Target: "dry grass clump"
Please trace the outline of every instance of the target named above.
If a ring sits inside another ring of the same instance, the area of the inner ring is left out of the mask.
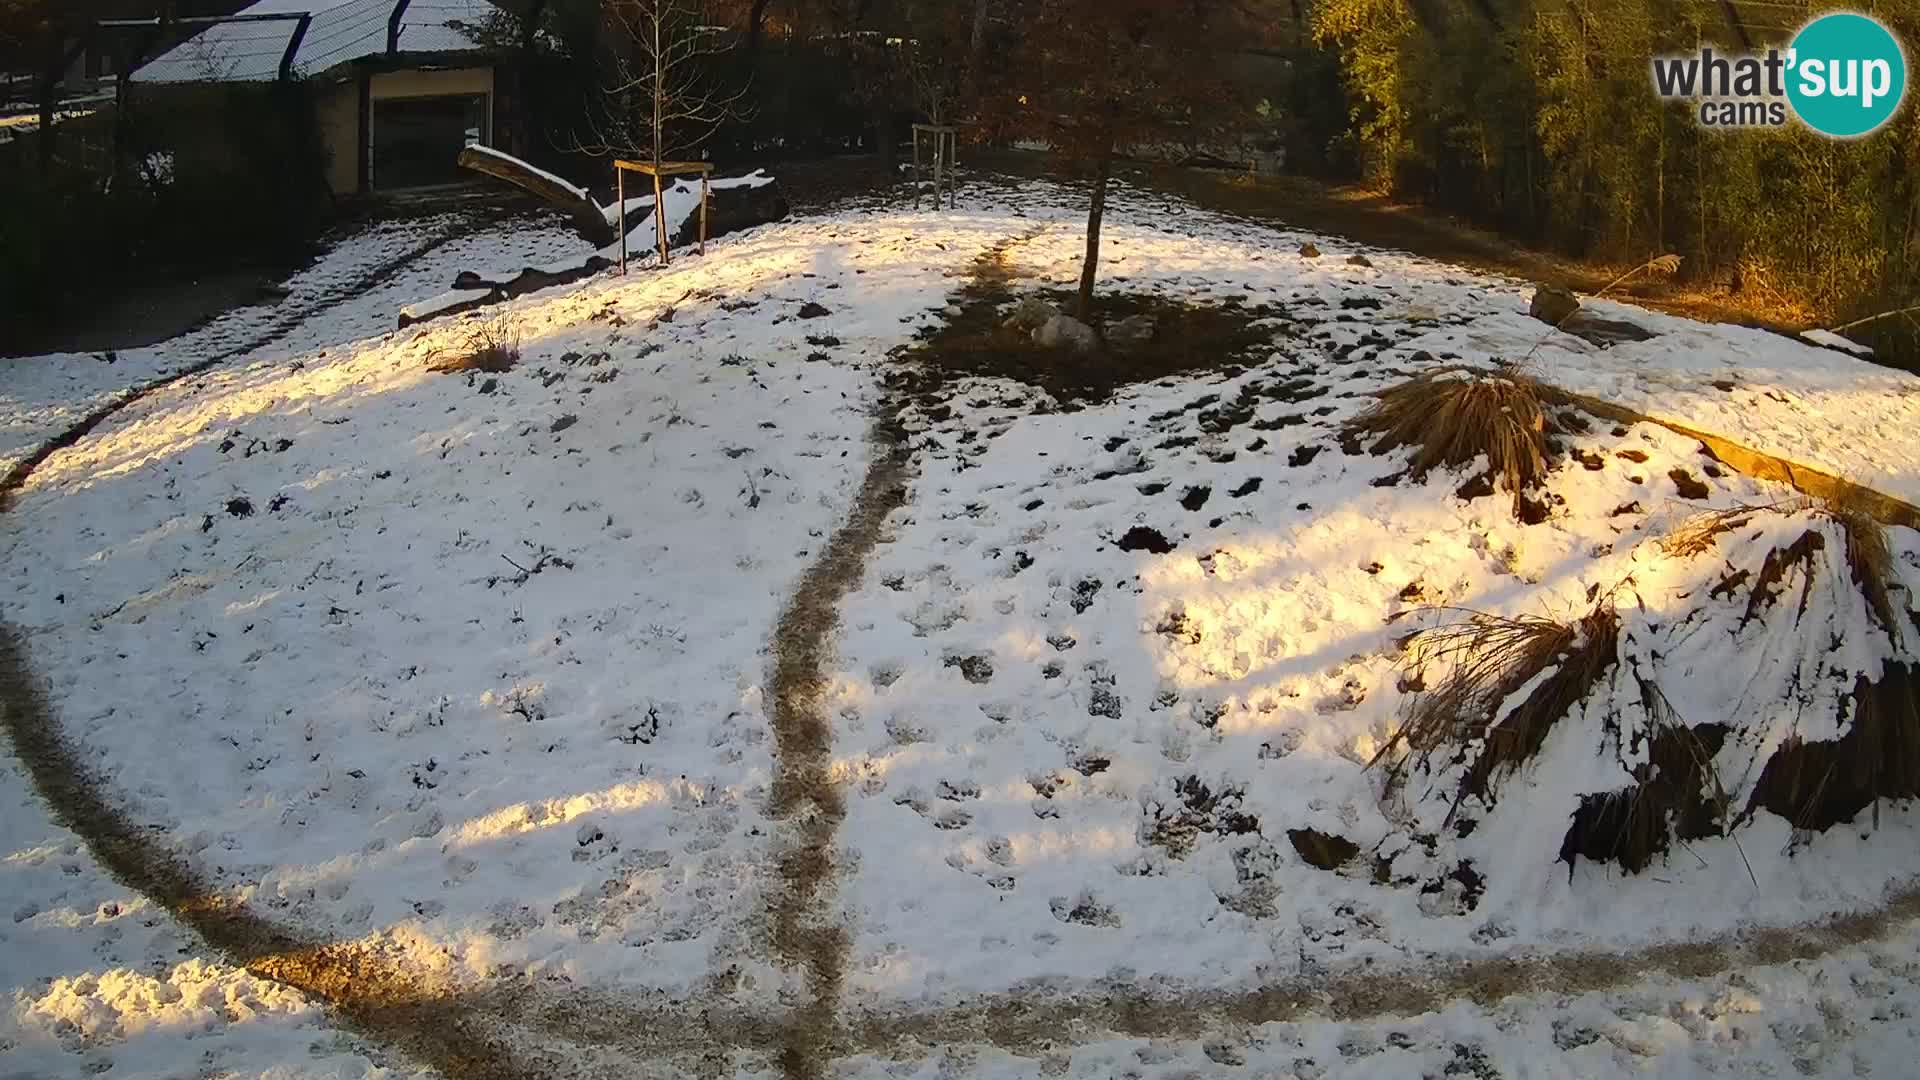
[[[1665,555],[1690,559],[1715,547],[1719,536],[1738,530],[1762,514],[1813,514],[1839,523],[1846,538],[1844,555],[1853,581],[1862,594],[1873,617],[1896,645],[1903,640],[1893,597],[1897,579],[1884,526],[1865,504],[1838,499],[1799,498],[1764,504],[1746,504],[1689,516],[1658,542]],[[1769,591],[1792,564],[1806,564],[1825,543],[1817,533],[1807,532],[1786,547],[1770,552],[1755,584],[1744,623],[1751,620],[1771,598]]]
[[[1876,620],[1897,645],[1902,639],[1891,593],[1895,576],[1891,552],[1883,525],[1863,507],[1849,502],[1829,500],[1825,511],[1843,526],[1847,539],[1845,555],[1853,581],[1860,590]]]
[[[1852,819],[1868,807],[1884,799],[1920,798],[1920,664],[1888,663],[1877,682],[1861,676],[1841,706],[1848,730],[1837,740],[1814,742],[1791,739],[1770,757],[1755,788],[1747,810],[1766,809],[1790,821],[1798,829],[1819,831]]]
[[[429,359],[428,370],[442,373],[470,371],[501,373],[509,370],[520,360],[522,336],[519,324],[510,314],[503,314],[468,322],[462,335],[454,345],[436,351]]]
[[[1839,700],[1841,737],[1818,742],[1792,737],[1767,759],[1744,812],[1747,816],[1765,808],[1804,830],[1820,831],[1853,818],[1882,799],[1920,798],[1920,663],[1890,659],[1876,678],[1856,674],[1852,689]],[[1798,515],[1837,522],[1845,538],[1842,556],[1873,620],[1897,648],[1902,645],[1901,609],[1893,596],[1900,585],[1884,526],[1866,504],[1842,499],[1801,499],[1710,512],[1686,519],[1661,542],[1663,552],[1676,557],[1692,557],[1713,549],[1719,536],[1738,530],[1762,514]],[[1803,577],[1797,608],[1804,614],[1816,583],[1811,564],[1829,546],[1824,531],[1808,527],[1786,544],[1770,547],[1757,570],[1732,568],[1712,594],[1730,595],[1742,587],[1750,591],[1740,625],[1744,625],[1784,598],[1777,591],[1796,566]],[[1828,635],[1807,634],[1809,648],[1830,649]]]
[[[1778,509],[1782,504],[1743,504],[1734,507],[1703,512],[1692,515],[1682,521],[1657,542],[1662,552],[1675,558],[1691,558],[1704,553],[1716,546],[1719,537],[1743,527],[1758,515]]]
[[[1547,474],[1547,422],[1539,383],[1519,371],[1478,372],[1449,368],[1423,374],[1380,393],[1375,404],[1348,423],[1349,436],[1379,436],[1368,450],[1377,455],[1405,446],[1414,448],[1407,473],[1418,480],[1436,468],[1464,466],[1485,456],[1492,482],[1515,494],[1518,514],[1520,493],[1539,484]]]
[[[1538,616],[1511,617],[1471,611],[1465,620],[1416,632],[1407,639],[1410,662],[1420,671],[1435,661],[1450,665],[1444,678],[1411,700],[1402,723],[1374,758],[1375,763],[1403,744],[1411,750],[1410,758],[1426,767],[1435,753],[1448,746],[1459,748],[1453,760],[1465,760],[1470,746],[1479,745],[1462,779],[1454,809],[1468,794],[1487,799],[1497,775],[1514,771],[1538,753],[1554,725],[1582,700],[1617,662],[1620,621],[1610,598],[1605,598],[1583,617],[1568,623]],[[1531,683],[1527,697],[1501,714],[1501,706]]]
[[[1635,741],[1647,746],[1647,760],[1633,769],[1633,782],[1624,788],[1582,796],[1562,842],[1558,860],[1568,863],[1570,876],[1579,858],[1617,862],[1630,873],[1638,873],[1668,851],[1672,840],[1688,841],[1725,833],[1731,824],[1729,801],[1713,764],[1730,731],[1718,723],[1690,727],[1674,712],[1661,691],[1648,680],[1639,679],[1641,702],[1648,727]]]

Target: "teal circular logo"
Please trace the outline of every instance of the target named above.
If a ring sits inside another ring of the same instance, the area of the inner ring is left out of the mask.
[[[1874,18],[1852,13],[1837,13],[1819,17],[1803,28],[1792,42],[1788,56],[1787,96],[1796,114],[1814,130],[1839,139],[1867,135],[1885,124],[1899,108],[1906,89],[1907,67],[1902,48],[1891,32]]]

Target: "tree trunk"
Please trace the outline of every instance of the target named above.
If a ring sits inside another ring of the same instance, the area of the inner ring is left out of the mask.
[[[1077,317],[1091,325],[1093,288],[1097,275],[1100,236],[1110,168],[1111,146],[1102,149],[1097,162],[1086,234],[1086,249],[1078,295]]]
[[[63,75],[58,63],[62,47],[60,40],[56,35],[49,46],[52,58],[39,84],[39,130],[37,134],[38,164],[43,176],[50,174],[55,160],[55,127],[57,88]]]
[[[653,107],[651,127],[652,135],[652,162],[656,169],[655,180],[657,196],[659,184],[658,170],[664,159],[664,112],[668,90],[667,81],[667,55],[663,38],[663,14],[659,9],[655,9],[652,20],[652,57],[654,69],[652,91]],[[656,196],[656,209],[660,208]]]
[[[873,127],[878,166],[887,184],[895,182],[895,144],[892,127],[892,111],[886,95],[877,93],[871,105],[871,120]]]
[[[745,48],[749,72],[753,69],[764,31],[764,23],[766,12],[770,4],[770,0],[753,0],[749,13],[747,38]]]
[[[967,72],[969,86],[977,93],[980,86],[980,65],[983,54],[990,0],[974,0]]]

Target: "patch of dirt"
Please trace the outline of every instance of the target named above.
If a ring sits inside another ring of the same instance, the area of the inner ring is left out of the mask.
[[[1685,499],[1698,500],[1708,498],[1711,492],[1707,484],[1695,477],[1685,467],[1677,467],[1669,471],[1669,478],[1673,481],[1680,496]]]
[[[1144,526],[1133,526],[1115,542],[1117,547],[1123,551],[1145,550],[1153,554],[1166,554],[1177,546],[1157,530]]]
[[[1195,776],[1190,775],[1174,781],[1171,798],[1157,796],[1147,801],[1141,831],[1143,842],[1166,850],[1172,858],[1181,859],[1190,853],[1199,835],[1227,836],[1258,833],[1260,825],[1258,817],[1240,810],[1245,794],[1244,787],[1224,785],[1214,789]]]
[[[897,417],[910,377],[895,377],[870,429],[871,461],[850,511],[815,562],[807,569],[776,626],[766,693],[771,702],[777,757],[770,812],[775,819],[790,823],[793,835],[777,861],[782,885],[771,906],[773,950],[782,964],[802,970],[807,980],[808,998],[784,1023],[778,1060],[783,1076],[805,1080],[824,1077],[833,1054],[835,1019],[849,946],[845,930],[832,922],[823,909],[834,880],[833,841],[846,809],[831,776],[832,724],[824,704],[827,687],[826,666],[839,625],[839,603],[860,581],[867,558],[879,541],[887,516],[905,504],[913,462]],[[990,662],[983,669],[968,658],[955,661],[970,682],[992,677]]]
[[[1354,860],[1359,854],[1359,846],[1346,838],[1312,829],[1287,829],[1288,838],[1296,852],[1309,864],[1323,870],[1331,871],[1336,870]]]
[[[1027,332],[1003,326],[1007,305],[1025,295],[1035,295],[1070,313],[1075,308],[1075,295],[1057,289],[1018,294],[1009,284],[1010,275],[977,275],[958,300],[961,314],[926,332],[913,354],[933,368],[960,375],[1001,377],[1043,389],[1065,410],[1106,401],[1123,388],[1172,376],[1205,373],[1238,374],[1260,359],[1275,330],[1262,322],[1286,317],[1279,309],[1245,304],[1208,305],[1188,304],[1160,295],[1106,290],[1095,294],[1092,326],[1109,326],[1133,315],[1149,315],[1156,323],[1153,340],[1121,351],[1103,347],[1084,353],[1038,346]],[[1210,419],[1215,427],[1238,422],[1233,414]]]

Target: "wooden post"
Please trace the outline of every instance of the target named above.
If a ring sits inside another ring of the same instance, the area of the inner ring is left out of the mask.
[[[655,198],[656,236],[660,262],[663,268],[668,265],[668,241],[665,232],[665,222],[662,187],[659,172],[653,174],[653,186]]]
[[[939,129],[933,129],[933,209],[941,209],[941,155],[943,151]]]
[[[626,237],[627,233],[624,188],[624,170],[616,163],[616,197],[618,210],[619,248],[619,269],[622,276],[626,275]]]
[[[704,244],[708,231],[708,210],[709,182],[708,173],[702,172],[701,177],[700,231],[699,240],[699,254],[704,255]]]

